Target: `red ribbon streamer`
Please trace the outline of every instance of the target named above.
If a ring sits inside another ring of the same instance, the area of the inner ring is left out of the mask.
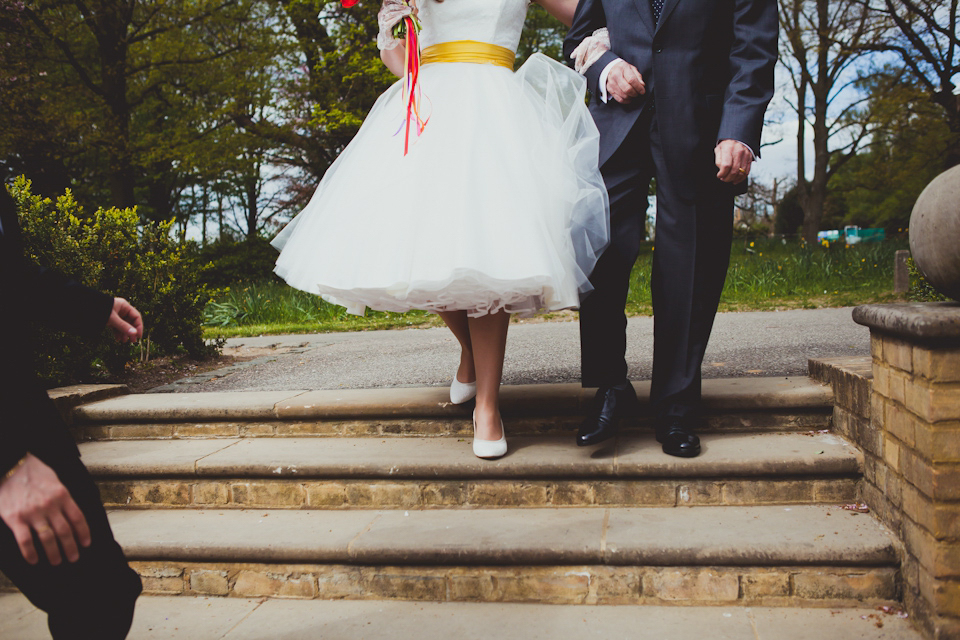
[[[403,18],[405,26],[405,34],[406,54],[404,70],[404,88],[406,107],[406,117],[404,147],[404,155],[408,154],[411,123],[415,123],[417,136],[421,134],[426,125],[420,116],[420,100],[418,82],[420,67],[420,55],[418,38],[413,20],[409,15]]]

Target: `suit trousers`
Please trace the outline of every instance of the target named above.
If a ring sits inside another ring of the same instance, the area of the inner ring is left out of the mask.
[[[119,640],[126,637],[132,622],[135,602],[142,589],[140,578],[129,566],[119,545],[114,538],[96,485],[77,455],[71,453],[53,458],[40,456],[43,461],[53,468],[83,513],[91,530],[91,546],[80,549],[80,559],[72,564],[64,559],[58,567],[50,565],[38,540],[34,539],[41,560],[35,566],[25,563],[11,530],[0,520],[0,569],[34,605],[48,614],[48,626],[54,640],[73,639]]]
[[[729,264],[732,237],[733,187],[717,179],[712,149],[703,149],[693,163],[693,175],[683,178],[696,181],[696,189],[680,189],[678,179],[668,170],[662,147],[669,142],[661,138],[652,99],[620,147],[601,168],[609,195],[611,214],[611,244],[601,256],[590,279],[595,289],[581,303],[580,318],[583,387],[602,387],[616,385],[627,379],[625,306],[632,272],[644,236],[650,179],[656,177],[657,210],[651,288],[654,311],[654,354],[651,394],[652,411],[660,418],[693,419],[699,409],[701,390],[701,367]]]

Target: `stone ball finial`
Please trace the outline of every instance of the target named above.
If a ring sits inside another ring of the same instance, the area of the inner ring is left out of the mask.
[[[909,227],[909,243],[913,260],[930,285],[942,294],[960,301],[960,165],[941,174],[928,184],[918,198],[912,211]]]

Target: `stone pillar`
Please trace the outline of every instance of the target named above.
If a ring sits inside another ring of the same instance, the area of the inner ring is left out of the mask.
[[[871,421],[881,440],[885,492],[867,489],[863,498],[878,505],[877,515],[902,538],[905,554],[903,565],[904,602],[911,614],[923,624],[930,636],[939,640],[960,638],[960,303],[918,303],[890,305],[868,305],[855,308],[853,320],[870,328],[873,374]]]
[[[907,250],[899,250],[895,252],[894,263],[894,293],[899,294],[903,294],[908,292],[910,288],[910,279],[909,275],[908,260],[911,253]]]

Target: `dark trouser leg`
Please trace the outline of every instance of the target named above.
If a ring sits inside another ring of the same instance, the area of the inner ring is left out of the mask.
[[[601,168],[609,195],[611,212],[611,243],[599,259],[590,279],[594,289],[583,301],[580,308],[582,386],[587,387],[608,387],[622,383],[627,378],[626,347],[626,322],[625,308],[631,271],[638,254],[640,244],[644,238],[648,188],[652,170],[648,144],[649,118],[642,116],[621,147]]]
[[[135,602],[141,590],[140,578],[129,566],[110,529],[97,487],[78,458],[71,455],[55,462],[45,460],[56,472],[84,514],[91,530],[92,542],[90,547],[80,549],[80,558],[76,563],[63,562],[57,567],[50,566],[39,544],[40,562],[36,565],[29,565],[24,561],[14,538],[8,527],[0,521],[0,569],[24,594],[35,606],[47,612],[50,631],[54,639],[111,640],[125,638],[131,625]]]
[[[685,191],[696,195],[690,198],[665,174],[656,128],[652,127],[651,144],[658,177],[658,204],[652,286],[655,322],[654,337],[654,361],[651,399],[654,410],[660,417],[693,417],[699,408],[701,393],[701,366],[722,290],[728,265],[732,238],[732,190],[715,178],[715,170],[708,165],[701,168],[699,189]]]

